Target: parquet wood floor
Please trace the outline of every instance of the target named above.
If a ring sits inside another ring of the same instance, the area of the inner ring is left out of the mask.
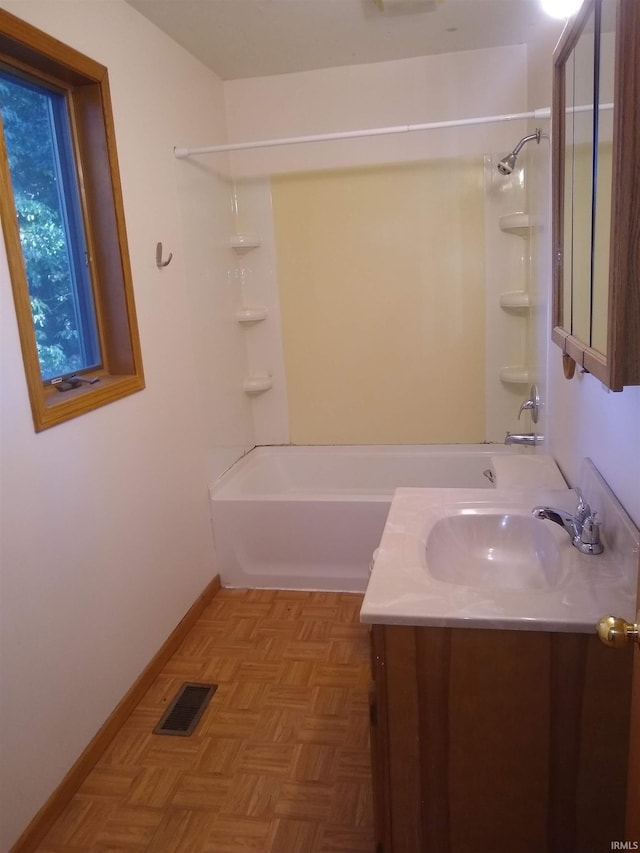
[[[374,849],[368,728],[369,658],[367,628],[357,622],[362,596],[342,593],[257,590],[221,590],[182,644],[39,847],[40,853],[143,851],[155,853],[370,853]],[[192,736],[185,738],[153,735],[152,730],[183,681],[216,682],[219,687]]]

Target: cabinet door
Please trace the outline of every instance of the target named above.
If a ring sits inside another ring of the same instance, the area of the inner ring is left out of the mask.
[[[418,629],[408,626],[375,626],[374,632],[373,661],[377,715],[376,750],[377,801],[374,805],[382,810],[383,853],[449,853],[449,814],[447,770],[448,752],[447,720],[450,629]]]
[[[391,853],[389,806],[389,777],[386,696],[384,648],[384,630],[379,626],[372,626],[370,633],[371,667],[372,679],[369,692],[370,726],[370,739],[373,797],[375,844],[375,853]]]

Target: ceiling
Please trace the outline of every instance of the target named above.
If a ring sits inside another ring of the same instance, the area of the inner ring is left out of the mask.
[[[223,80],[272,75],[337,66],[377,62],[426,55],[525,43],[545,29],[558,29],[558,22],[546,17],[540,8],[540,0],[126,0],[136,9],[214,71]]]

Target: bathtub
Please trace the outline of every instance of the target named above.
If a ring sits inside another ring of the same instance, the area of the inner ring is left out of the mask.
[[[378,546],[395,488],[401,486],[492,488],[492,482],[483,472],[492,469],[492,455],[515,452],[511,447],[484,445],[367,446],[296,446],[256,447],[229,469],[211,488],[211,509],[217,564],[223,587],[365,591],[373,551]]]

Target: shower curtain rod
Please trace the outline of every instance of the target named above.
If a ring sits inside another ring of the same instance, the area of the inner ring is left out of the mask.
[[[370,129],[271,139],[192,148],[174,147],[175,158],[181,159],[194,155],[213,153],[218,153],[305,143],[361,138],[428,130],[451,128],[483,124],[530,119],[545,119],[550,117],[550,108],[546,107],[529,112],[488,116],[474,118],[376,128]]]
[[[370,137],[411,132],[451,128],[530,119],[549,119],[551,114],[551,107],[545,107],[533,111],[454,120],[394,126],[370,129],[271,139],[192,148],[174,147],[175,158],[182,159],[195,155],[226,152],[306,143]],[[575,113],[593,110],[593,105],[585,105],[566,109]],[[600,104],[600,109],[613,109],[613,103]]]

